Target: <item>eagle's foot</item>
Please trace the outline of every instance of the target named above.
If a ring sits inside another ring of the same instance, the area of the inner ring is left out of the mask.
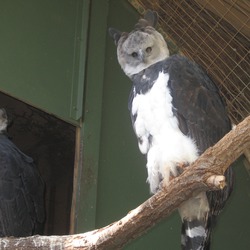
[[[180,162],[182,163],[177,163],[176,166],[177,176],[181,174],[182,174],[185,169],[185,168],[189,166],[189,163],[185,162]]]
[[[159,186],[159,190],[166,190],[168,188],[169,182],[170,181],[172,181],[170,180],[174,178],[170,177],[168,181],[164,179],[160,182]]]

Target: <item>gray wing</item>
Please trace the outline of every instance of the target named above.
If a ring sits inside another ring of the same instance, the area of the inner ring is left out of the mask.
[[[181,56],[173,56],[171,65],[167,67],[170,75],[169,85],[172,91],[174,110],[179,122],[179,126],[182,132],[194,139],[201,154],[209,147],[213,146],[216,143],[226,134],[231,130],[231,123],[227,115],[226,108],[218,89],[211,79],[208,76],[205,71],[196,64]],[[233,172],[231,167],[229,167],[225,174],[227,183],[227,185],[223,190],[219,191],[207,192],[207,196],[210,204],[210,213],[211,217],[217,216],[224,206],[226,201],[230,195],[233,187]]]
[[[33,234],[42,233],[43,223],[45,218],[44,201],[44,183],[34,164],[32,159],[23,153],[4,135],[0,135],[0,237],[9,236],[16,236],[14,237],[28,236]]]
[[[201,69],[198,65],[188,60],[187,58],[179,56],[174,56],[168,70],[170,75],[169,84],[173,98],[173,105],[175,108],[175,113],[179,121],[179,126],[182,132],[194,139],[201,153],[205,151],[209,147],[213,145],[231,130],[231,124],[226,112],[225,105],[216,86],[208,76],[205,71]]]

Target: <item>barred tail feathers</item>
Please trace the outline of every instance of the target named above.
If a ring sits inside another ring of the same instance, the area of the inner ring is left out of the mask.
[[[183,220],[182,227],[181,244],[182,250],[209,250],[210,248],[210,232],[211,228],[209,224],[211,224],[206,222],[208,221],[200,220],[193,220],[191,221]]]

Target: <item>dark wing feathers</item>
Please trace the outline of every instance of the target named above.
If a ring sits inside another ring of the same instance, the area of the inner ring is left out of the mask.
[[[173,56],[171,65],[168,70],[170,77],[169,82],[169,86],[171,89],[171,93],[173,97],[173,104],[175,108],[177,117],[179,121],[179,126],[183,133],[194,139],[199,149],[200,153],[204,152],[207,148],[213,145],[227,133],[230,131],[231,127],[230,121],[227,116],[224,104],[218,90],[214,84],[204,71],[196,64],[188,60],[187,58],[179,56]]]
[[[170,75],[169,84],[173,98],[173,104],[175,108],[175,113],[178,119],[180,128],[183,133],[193,138],[201,154],[208,148],[212,146],[216,143],[226,134],[231,130],[231,123],[227,115],[225,105],[217,87],[208,76],[205,71],[196,64],[181,56],[173,56],[171,60],[173,60],[171,66],[167,69]],[[230,166],[225,173],[227,185],[222,191],[207,192],[207,196],[210,204],[210,223],[213,223],[215,218],[223,208],[233,188],[233,172]]]
[[[0,236],[27,236],[36,233],[41,233],[42,225],[45,217],[44,208],[44,184],[34,164],[32,159],[23,153],[4,135],[0,135]]]

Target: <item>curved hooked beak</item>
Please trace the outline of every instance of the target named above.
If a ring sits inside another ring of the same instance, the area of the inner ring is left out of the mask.
[[[138,57],[140,61],[145,62],[146,57],[145,56],[144,50],[140,49],[138,53]]]

